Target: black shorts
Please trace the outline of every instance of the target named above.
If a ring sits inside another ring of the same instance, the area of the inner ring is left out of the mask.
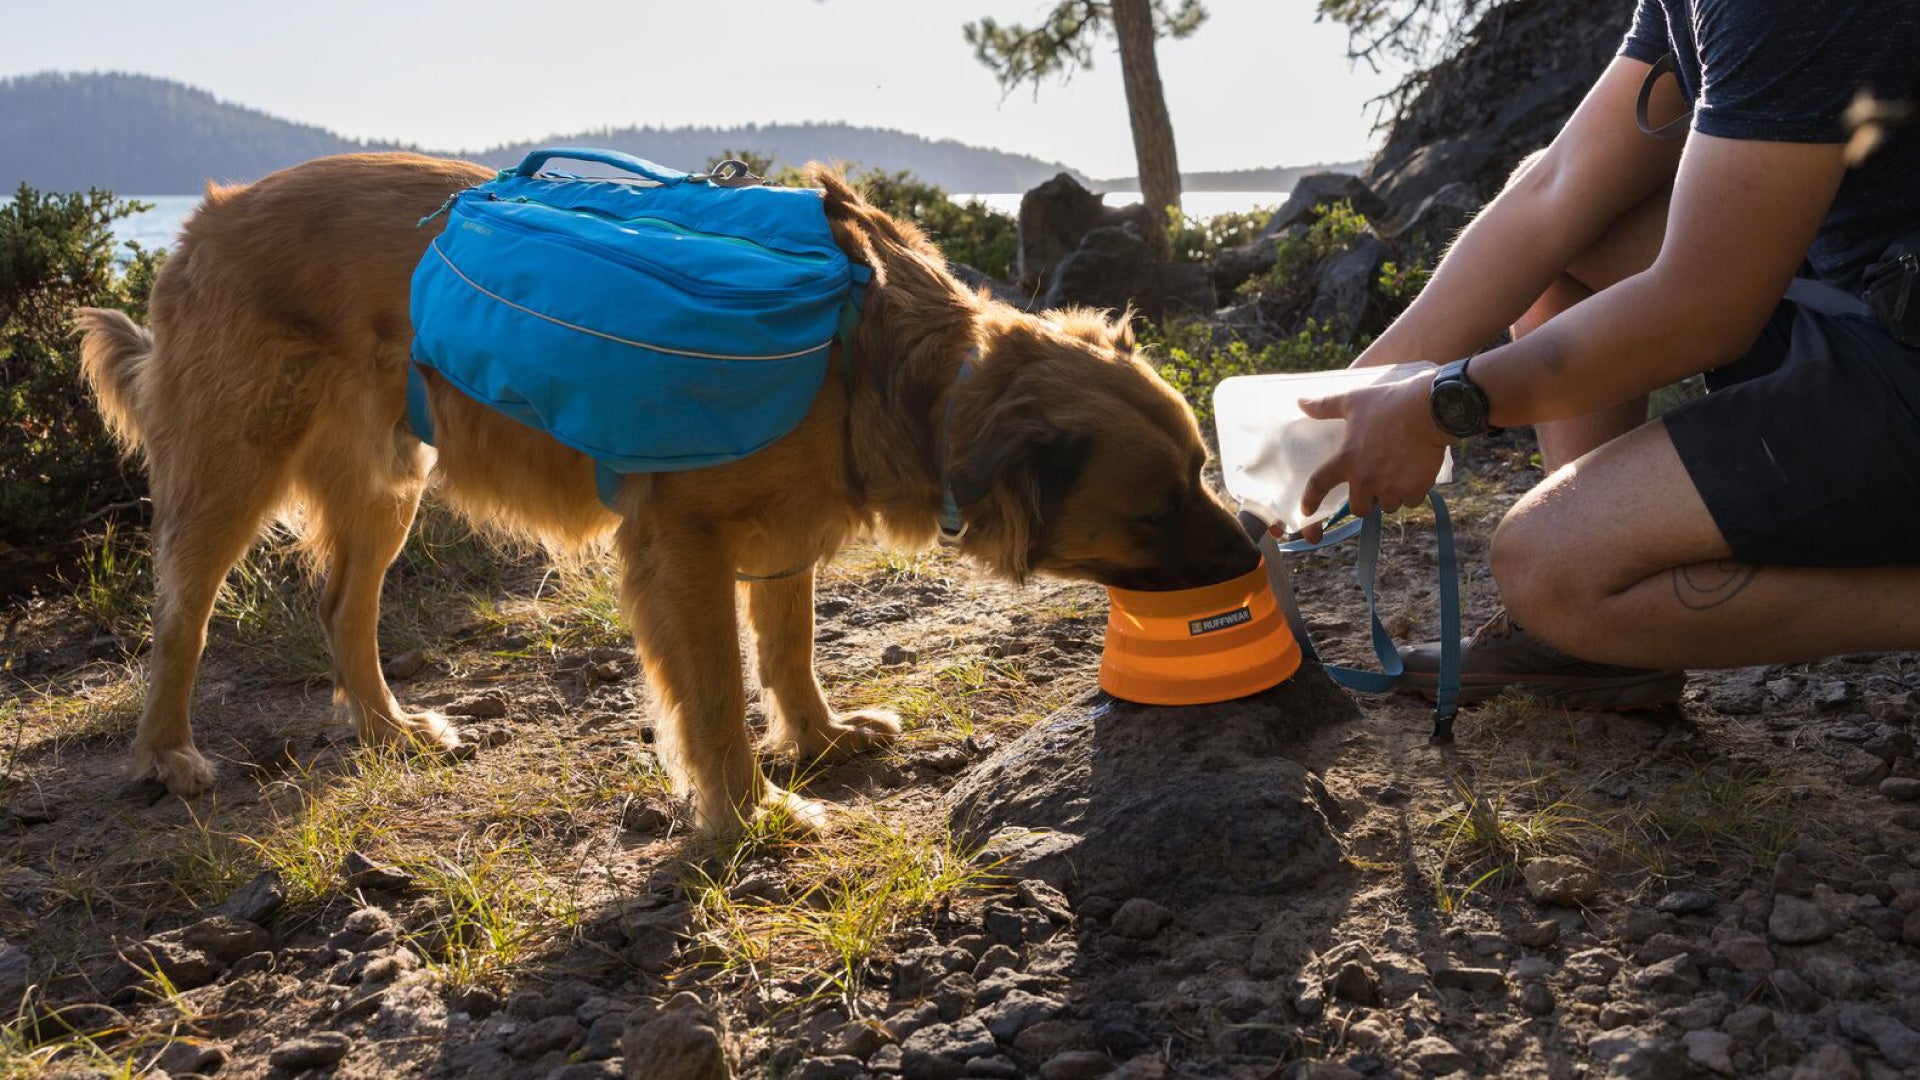
[[[1920,351],[1901,346],[1877,321],[1856,315],[1827,315],[1784,301],[1746,357],[1707,374],[1708,394],[1665,414],[1664,421],[1680,458],[1737,560],[1754,564],[1844,567],[1920,564]]]

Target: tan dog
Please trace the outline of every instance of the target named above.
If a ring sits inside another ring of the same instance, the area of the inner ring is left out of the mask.
[[[154,286],[150,333],[115,311],[82,311],[84,369],[109,423],[128,447],[144,450],[151,481],[157,581],[149,691],[133,748],[133,769],[187,796],[208,786],[212,768],[192,743],[189,700],[216,590],[277,509],[295,504],[326,575],[319,607],[333,655],[336,687],[363,742],[453,745],[454,734],[440,714],[403,710],[384,681],[375,634],[381,585],[430,482],[479,526],[536,538],[559,551],[610,539],[623,564],[622,603],[664,715],[658,729],[662,760],[708,830],[731,829],[756,808],[778,800],[810,817],[819,810],[763,780],[748,742],[734,575],[806,571],[744,587],[761,683],[770,697],[768,747],[812,759],[844,755],[891,740],[900,724],[885,712],[833,713],[813,673],[814,567],[856,534],[877,531],[897,543],[924,545],[936,536],[944,464],[965,515],[964,553],[1008,578],[1043,572],[1136,587],[1182,587],[1219,581],[1249,569],[1257,556],[1240,528],[1200,479],[1206,451],[1191,410],[1139,357],[1129,331],[1083,311],[1031,317],[959,285],[925,236],[868,205],[836,176],[815,170],[837,241],[874,273],[848,376],[837,361],[800,427],[767,449],[727,466],[628,477],[613,514],[597,499],[591,459],[436,382],[429,386],[438,458],[404,422],[410,276],[433,232],[415,224],[455,191],[491,178],[491,169],[400,153],[319,159],[242,187],[211,189]],[[938,436],[948,395],[955,395],[949,447]],[[975,376],[956,385],[956,370],[977,353]]]

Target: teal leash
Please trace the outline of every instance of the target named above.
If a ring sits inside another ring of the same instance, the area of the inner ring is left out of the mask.
[[[1299,540],[1282,543],[1269,537],[1266,543],[1275,549],[1268,561],[1270,582],[1304,655],[1320,663],[1333,681],[1353,691],[1372,694],[1390,692],[1404,671],[1404,662],[1379,617],[1375,586],[1382,521],[1378,508],[1361,518],[1351,518],[1345,505],[1329,521],[1330,528],[1318,542]],[[1284,555],[1309,553],[1337,545],[1358,536],[1360,541],[1355,570],[1367,605],[1372,646],[1381,668],[1375,672],[1324,663],[1314,647],[1298,605]],[[1444,744],[1454,741],[1454,724],[1459,704],[1462,659],[1459,573],[1451,520],[1444,500],[1435,489],[1427,497],[1434,510],[1438,551],[1441,660],[1431,743]]]

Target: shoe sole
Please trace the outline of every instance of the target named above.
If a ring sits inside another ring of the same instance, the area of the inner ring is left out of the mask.
[[[1503,680],[1463,679],[1459,699],[1461,705],[1485,704],[1509,688],[1518,689],[1541,702],[1579,711],[1629,712],[1653,710],[1676,704],[1680,698],[1687,680],[1683,673],[1651,672],[1644,676],[1600,682],[1575,677],[1561,681],[1539,676]],[[1438,698],[1438,677],[1406,673],[1398,682],[1396,689],[1433,702]]]

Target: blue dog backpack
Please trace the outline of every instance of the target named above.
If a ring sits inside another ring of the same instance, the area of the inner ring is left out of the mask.
[[[854,325],[869,269],[851,261],[834,241],[819,190],[731,185],[731,177],[676,172],[623,153],[590,149],[544,149],[488,182],[457,193],[442,208],[448,224],[426,250],[412,277],[413,362],[409,390],[409,420],[424,442],[434,441],[421,369],[432,369],[465,394],[596,459],[601,499],[610,502],[623,474],[685,470],[730,462],[754,453],[790,432],[808,412],[822,384],[832,342]],[[541,171],[555,158],[597,163],[627,175],[588,177]]]

